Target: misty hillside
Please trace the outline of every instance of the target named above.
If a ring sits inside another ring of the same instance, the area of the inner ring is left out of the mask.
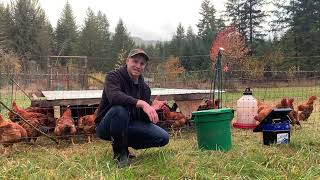
[[[137,46],[143,45],[147,46],[152,45],[154,45],[159,42],[163,42],[162,41],[156,40],[145,40],[139,37],[132,37],[132,38]]]

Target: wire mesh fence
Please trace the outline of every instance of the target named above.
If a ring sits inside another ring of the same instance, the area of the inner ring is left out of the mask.
[[[53,123],[59,117],[64,113],[68,105],[70,106],[75,127],[78,128],[78,122],[81,117],[93,114],[99,104],[103,87],[105,77],[105,73],[95,73],[78,69],[85,66],[76,66],[77,68],[65,67],[50,70],[50,73],[33,72],[23,73],[17,73],[10,71],[0,73],[0,100],[11,108],[14,100],[21,109],[25,109],[29,108],[30,111],[45,114]],[[230,66],[230,69],[224,69],[223,76],[223,94],[221,102],[223,107],[229,107],[235,109],[235,117],[233,121],[237,121],[238,113],[246,109],[239,109],[237,103],[246,88],[250,87],[254,96],[258,102],[262,102],[273,108],[277,106],[281,102],[283,98],[294,98],[293,107],[299,115],[302,111],[298,110],[299,105],[306,104],[309,97],[313,96],[320,97],[320,71],[316,70],[302,70],[298,68],[292,68],[288,70],[267,70],[262,67],[259,69],[238,69]],[[186,119],[190,118],[190,110],[196,111],[201,106],[206,105],[204,100],[212,98],[212,82],[214,74],[210,67],[206,70],[183,70],[175,68],[171,69],[171,66],[158,66],[162,62],[154,62],[147,70],[145,74],[145,80],[149,85],[153,92],[158,92],[165,100],[169,100],[169,111],[175,111],[178,113],[185,113]],[[319,128],[320,115],[319,100],[315,100],[312,105],[313,109],[310,116],[301,123],[302,127],[311,128]],[[172,130],[174,122],[170,119],[165,123],[166,119],[165,115],[160,115],[160,125]],[[1,114],[7,119],[9,119],[8,110],[1,106]],[[56,124],[52,123],[51,125],[45,124],[47,130],[52,132]],[[48,100],[44,93],[49,92],[54,94],[53,99]],[[192,124],[187,125],[182,127],[192,128]],[[79,130],[78,134],[84,134],[83,130]],[[186,111],[184,106],[190,108]],[[203,91],[191,91],[193,90],[205,90]],[[312,62],[316,65],[318,61]]]

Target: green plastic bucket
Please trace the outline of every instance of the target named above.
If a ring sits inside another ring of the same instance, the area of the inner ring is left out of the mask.
[[[231,121],[234,116],[234,110],[227,108],[220,109],[214,109],[201,111],[197,111],[192,113],[196,128],[198,145],[200,149],[213,150],[219,150],[226,151],[230,150],[232,146],[231,135]]]

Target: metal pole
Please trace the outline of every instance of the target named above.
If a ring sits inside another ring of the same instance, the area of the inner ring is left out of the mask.
[[[10,79],[12,81],[12,85],[13,87],[13,82],[18,88],[19,86],[19,88],[27,97],[31,102],[32,100],[29,96],[22,88],[11,76]],[[12,89],[12,91],[13,91],[13,90]]]

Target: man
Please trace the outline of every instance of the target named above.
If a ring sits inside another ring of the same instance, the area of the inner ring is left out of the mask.
[[[98,110],[96,121],[96,132],[98,137],[105,140],[111,140],[113,149],[114,157],[118,162],[118,167],[123,167],[129,165],[129,158],[132,157],[128,150],[128,146],[137,149],[141,149],[153,147],[160,147],[166,145],[169,141],[169,136],[167,132],[161,128],[155,125],[158,121],[158,117],[156,110],[161,108],[164,103],[165,102],[155,99],[151,105],[150,99],[151,95],[151,91],[148,85],[144,81],[142,74],[149,59],[148,55],[141,49],[133,49],[129,54],[126,60],[126,65],[107,74],[101,101]]]

